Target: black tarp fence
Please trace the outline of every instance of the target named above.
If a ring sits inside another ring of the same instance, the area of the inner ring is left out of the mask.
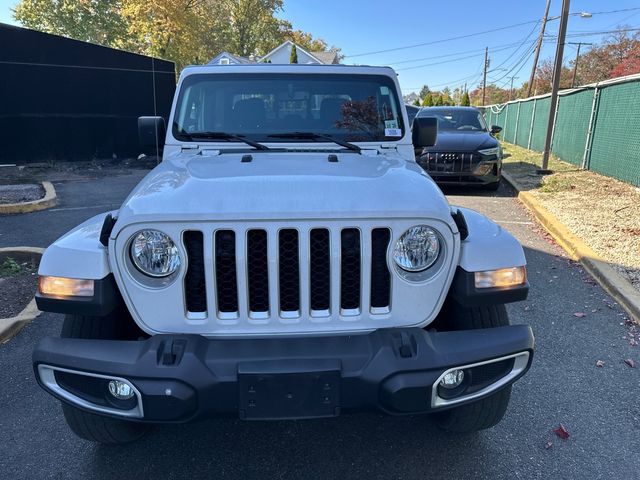
[[[136,157],[140,152],[137,131],[137,117],[145,115],[159,115],[168,118],[176,83],[175,63],[0,23],[0,163],[19,163],[54,161],[71,161]]]

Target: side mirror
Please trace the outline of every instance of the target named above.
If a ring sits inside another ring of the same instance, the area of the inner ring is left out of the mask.
[[[500,133],[502,131],[502,127],[496,125],[492,125],[490,129],[490,133],[493,135]]]
[[[437,128],[438,122],[436,117],[416,117],[413,122],[412,127],[412,141],[415,148],[429,147],[436,144],[437,136]]]
[[[160,154],[163,150],[166,133],[166,128],[164,119],[162,117],[148,116],[143,116],[138,118],[138,130],[140,147],[142,147],[143,153],[152,154]]]

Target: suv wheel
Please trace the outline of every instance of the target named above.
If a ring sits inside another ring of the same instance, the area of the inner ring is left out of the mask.
[[[493,427],[501,421],[506,411],[510,399],[511,389],[510,385],[490,396],[472,403],[453,408],[434,415],[437,425],[444,430],[461,433],[477,431]],[[497,305],[477,307],[464,307],[452,301],[446,311],[447,319],[443,319],[446,323],[448,330],[462,330],[488,328],[510,325],[505,306],[501,304]]]
[[[63,402],[62,408],[65,419],[71,430],[79,437],[89,441],[111,445],[122,444],[134,441],[145,435],[150,428],[150,425],[115,419],[92,413],[86,412]],[[103,317],[72,315],[66,315],[61,334],[61,338],[101,339],[110,340],[135,340],[139,334],[128,312],[123,308]]]

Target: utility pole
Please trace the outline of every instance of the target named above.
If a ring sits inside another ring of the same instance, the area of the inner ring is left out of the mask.
[[[487,73],[489,64],[488,51],[488,47],[486,47],[485,50],[484,71],[483,78],[482,99],[482,106],[486,105],[485,104],[486,90],[486,85]]]
[[[547,0],[544,15],[542,20],[542,24],[535,51],[532,69],[528,85],[527,97],[531,96],[532,91],[535,78],[540,51],[542,44],[550,7],[551,0]]]
[[[540,174],[547,174],[551,173],[548,167],[556,111],[557,107],[558,93],[562,69],[564,48],[570,5],[570,0],[563,0],[562,6],[562,10],[559,29],[554,66],[549,116],[547,128],[541,169],[536,170]]]
[[[581,46],[582,45],[593,45],[592,43],[580,42],[568,42],[568,44],[575,45],[577,45],[577,49],[576,56],[574,63],[573,73],[572,78],[571,88],[573,88],[575,85],[577,74],[578,65]]]
[[[513,87],[514,79],[518,78],[520,78],[516,76],[512,76],[510,77],[506,77],[511,79],[510,85],[509,96],[509,100],[512,100],[513,91]]]

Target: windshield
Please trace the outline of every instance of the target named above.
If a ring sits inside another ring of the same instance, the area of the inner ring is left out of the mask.
[[[482,114],[478,111],[470,109],[427,109],[420,110],[419,117],[434,117],[438,119],[438,131],[454,132],[475,131],[486,131],[487,129]]]
[[[173,136],[180,141],[196,138],[198,133],[208,132],[225,133],[243,137],[256,141],[280,142],[321,141],[316,139],[282,135],[287,133],[310,132],[345,141],[366,141],[399,140],[404,134],[404,126],[393,80],[387,76],[327,74],[194,74],[184,79],[177,103],[173,126]],[[198,141],[219,141],[215,138],[198,138]]]

